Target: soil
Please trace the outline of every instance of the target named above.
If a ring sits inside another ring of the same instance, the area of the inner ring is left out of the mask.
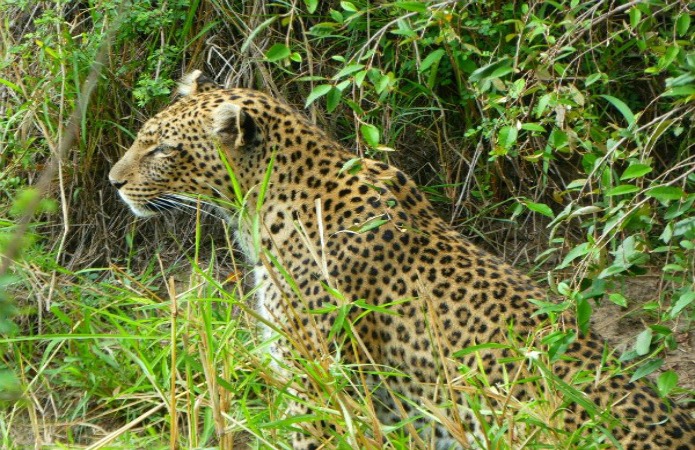
[[[611,348],[617,349],[619,354],[629,349],[634,345],[637,335],[644,330],[645,326],[655,322],[654,318],[645,314],[642,306],[647,303],[658,299],[660,278],[657,274],[629,278],[622,289],[622,293],[629,303],[627,308],[620,307],[605,299],[598,305],[594,305],[594,310],[592,316],[592,329],[608,342]],[[677,323],[666,323],[665,325],[675,330],[678,346],[676,350],[669,351],[660,356],[664,358],[664,364],[660,370],[652,374],[650,378],[655,379],[662,371],[673,370],[679,375],[679,387],[690,389],[695,389],[695,329],[685,330]]]

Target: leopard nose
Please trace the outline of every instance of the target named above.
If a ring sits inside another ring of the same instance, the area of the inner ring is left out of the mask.
[[[119,189],[124,186],[127,182],[128,181],[121,181],[114,179],[110,179],[110,183],[117,189]]]

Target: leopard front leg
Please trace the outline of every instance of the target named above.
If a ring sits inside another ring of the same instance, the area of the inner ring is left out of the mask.
[[[309,421],[297,423],[297,427],[302,429],[292,433],[291,443],[294,450],[317,450],[323,448],[331,448],[335,446],[330,444],[331,437],[327,432],[328,424],[324,421],[307,420]],[[302,394],[298,394],[295,389],[291,389],[293,395],[299,399],[290,401],[287,410],[287,417],[300,417],[304,416],[309,417],[312,413],[311,409],[306,402],[306,396]]]
[[[292,448],[296,450],[306,450],[328,448],[335,446],[330,444],[331,434],[327,432],[331,427],[326,421],[313,419],[310,398],[307,391],[312,385],[302,364],[296,360],[297,354],[311,355],[316,356],[314,352],[316,347],[309,336],[301,340],[302,344],[293,345],[292,342],[296,342],[291,324],[298,325],[298,320],[287,320],[288,315],[292,314],[296,315],[296,311],[288,311],[284,308],[278,307],[283,300],[282,292],[273,284],[268,281],[267,272],[262,268],[255,269],[256,281],[260,284],[256,293],[258,304],[258,309],[261,315],[271,326],[264,326],[262,332],[266,341],[274,341],[270,348],[273,369],[277,372],[278,379],[287,383],[287,394],[290,398],[284,416],[287,420],[306,416],[306,421],[298,420],[293,426],[299,430],[292,433],[291,438]]]

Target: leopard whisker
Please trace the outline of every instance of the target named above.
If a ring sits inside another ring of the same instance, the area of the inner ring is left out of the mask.
[[[185,196],[178,194],[164,194],[157,199],[165,203],[169,206],[183,212],[191,214],[198,211],[208,216],[220,219],[225,219],[205,208],[200,208],[199,205],[209,206],[213,207],[216,206],[209,202],[195,198]],[[196,205],[191,204],[194,201]]]

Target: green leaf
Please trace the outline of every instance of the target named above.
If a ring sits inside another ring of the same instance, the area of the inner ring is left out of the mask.
[[[358,11],[356,6],[351,2],[347,1],[341,1],[340,4],[342,8],[346,11],[352,12],[356,12]]]
[[[342,92],[338,89],[331,89],[327,95],[327,112],[332,113],[336,109],[339,104],[342,97]]]
[[[691,237],[691,240],[695,235],[695,216],[683,219],[677,222],[674,227],[674,236],[680,236]]]
[[[682,294],[672,307],[670,314],[673,319],[678,316],[680,312],[694,301],[695,301],[695,292],[689,290]]]
[[[270,62],[276,62],[288,58],[291,54],[291,50],[287,45],[278,43],[272,46],[266,53],[266,59]]]
[[[657,388],[659,393],[662,397],[666,397],[678,383],[678,377],[677,373],[671,370],[669,370],[660,374],[657,380]]]
[[[19,380],[13,372],[2,369],[0,372],[0,402],[14,402],[22,398],[22,393],[23,389]]]
[[[354,157],[356,158],[352,158],[345,162],[339,171],[339,173],[346,172],[353,174],[362,169],[361,163],[362,159],[358,157]]]
[[[641,164],[633,164],[628,167],[623,173],[620,178],[620,180],[627,180],[637,178],[639,178],[652,171],[652,169],[649,165]]]
[[[565,257],[562,262],[557,268],[560,269],[567,267],[573,260],[579,257],[583,256],[587,254],[591,251],[590,244],[591,243],[585,242],[571,249]]]
[[[609,295],[609,300],[613,303],[621,307],[627,307],[627,300],[622,294],[618,293],[613,293]]]
[[[427,11],[427,2],[417,1],[401,1],[403,2],[398,2],[393,6],[409,11],[418,12],[423,13]]]
[[[645,328],[637,337],[634,347],[634,349],[639,356],[643,356],[649,353],[650,348],[653,334],[652,330],[649,328]]]
[[[513,126],[505,126],[500,129],[498,136],[498,142],[501,147],[508,150],[516,143],[518,134],[518,130]]]
[[[8,87],[17,93],[20,94],[22,93],[21,88],[17,85],[3,78],[0,78],[0,84],[2,84]]]
[[[641,18],[641,12],[638,8],[634,7],[629,10],[630,26],[632,28],[636,28]]]
[[[445,53],[445,49],[438,49],[428,55],[422,62],[418,71],[422,72],[426,71],[430,66],[439,62]]]
[[[551,133],[548,139],[548,143],[552,148],[557,149],[561,149],[567,146],[569,142],[568,136],[566,132],[561,130],[558,128],[554,128]]]
[[[513,72],[512,62],[512,58],[505,58],[477,69],[468,77],[471,82],[478,82],[492,78],[498,78]]]
[[[318,0],[304,0],[304,2],[307,8],[307,11],[311,14],[312,14],[316,11],[318,4]]]
[[[305,104],[305,108],[311,105],[314,101],[322,96],[326,95],[334,87],[331,85],[326,84],[322,85],[319,85],[314,88],[308,96]]]
[[[607,95],[600,95],[605,99],[613,105],[623,116],[627,122],[629,127],[635,123],[635,116],[627,105],[621,100],[615,97]]]
[[[677,200],[681,199],[685,194],[681,188],[672,186],[659,186],[657,187],[651,188],[646,191],[646,195],[654,198],[660,201]]]
[[[678,55],[680,51],[680,47],[673,45],[675,46],[668,47],[662,57],[660,57],[657,65],[659,69],[666,69],[671,65]]]
[[[554,218],[554,214],[552,210],[548,205],[541,203],[532,202],[528,200],[525,200],[521,202],[530,210],[551,218]]]
[[[695,95],[695,86],[677,86],[666,90],[662,95],[665,96],[686,96]]]
[[[389,221],[388,219],[381,219],[382,215],[377,217],[372,217],[366,222],[360,226],[355,226],[348,228],[350,231],[354,231],[361,234],[374,229],[378,228]]]
[[[666,243],[670,242],[671,239],[673,235],[673,227],[672,223],[668,222],[665,226],[663,231],[659,237],[659,238],[662,242]]]
[[[378,94],[380,94],[386,90],[389,86],[391,81],[390,77],[388,75],[384,75],[380,77],[376,83],[374,83],[375,89]]]
[[[641,366],[634,373],[630,380],[631,383],[636,381],[652,373],[660,368],[663,364],[663,359],[658,358],[656,359],[650,360]]]
[[[676,32],[680,37],[685,37],[688,32],[690,26],[691,20],[690,13],[686,12],[682,12],[678,17],[676,21]]]
[[[494,343],[491,342],[482,344],[470,346],[463,349],[455,352],[452,356],[456,358],[460,358],[467,355],[484,350],[495,349],[509,349],[510,345],[506,344]]]
[[[679,264],[671,263],[672,264],[667,264],[662,267],[662,271],[666,273],[668,273],[681,272],[686,270],[683,266]]]
[[[577,303],[577,323],[580,330],[583,334],[587,334],[590,324],[590,320],[592,313],[592,308],[590,304],[586,299],[582,298]]]
[[[530,131],[545,132],[545,128],[541,125],[537,123],[526,123],[522,124],[521,129],[528,131]]]
[[[585,80],[585,87],[587,87],[593,84],[597,81],[602,77],[602,73],[598,72],[600,73],[595,73],[588,76]]]
[[[350,64],[341,69],[332,79],[337,80],[344,77],[361,70],[365,67],[364,64],[356,63],[352,64]]]
[[[624,185],[620,185],[610,189],[606,191],[604,195],[607,197],[627,194],[639,191],[639,189],[636,185],[626,184]]]
[[[369,146],[374,148],[379,145],[380,133],[378,128],[373,125],[369,124],[364,124],[360,126],[360,131],[365,141]]]
[[[543,94],[545,95],[541,96],[535,108],[534,109],[534,113],[537,118],[541,117],[543,114],[549,103],[551,99],[551,94]]]

